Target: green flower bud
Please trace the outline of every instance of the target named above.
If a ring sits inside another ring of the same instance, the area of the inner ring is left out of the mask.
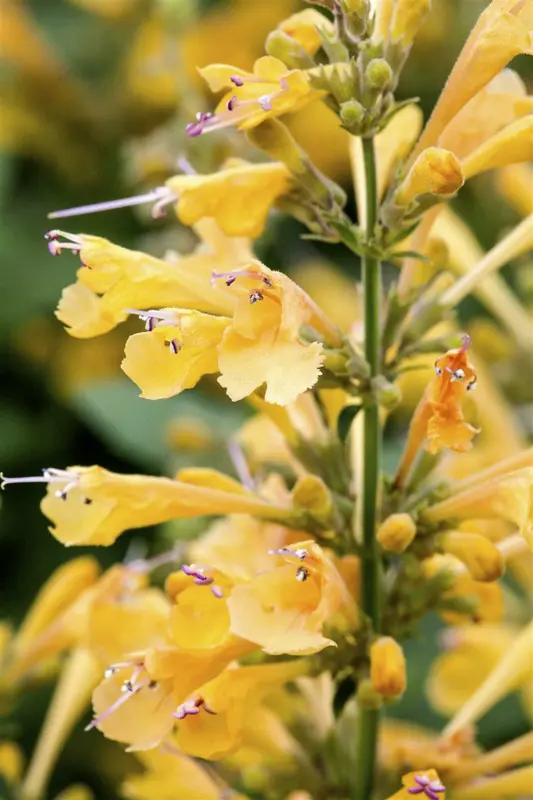
[[[391,66],[383,59],[377,58],[371,60],[367,66],[365,72],[365,78],[368,88],[381,91],[387,88],[392,83],[393,77],[393,72]]]
[[[297,40],[278,28],[271,32],[268,36],[265,43],[265,50],[271,56],[277,58],[282,61],[291,69],[307,69],[316,65],[312,58],[298,42]]]
[[[364,115],[364,109],[361,103],[353,99],[342,104],[340,108],[340,118],[344,126],[349,129],[356,127],[361,121]]]

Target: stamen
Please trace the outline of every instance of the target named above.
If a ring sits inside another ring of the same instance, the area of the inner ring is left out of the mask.
[[[298,558],[300,561],[304,561],[308,554],[308,551],[304,548],[300,548],[293,550],[288,547],[280,547],[282,548],[268,550],[268,554],[285,556]]]
[[[296,573],[296,580],[303,582],[307,580],[310,574],[309,570],[302,566],[303,567],[299,567]]]
[[[224,593],[221,587],[214,583],[214,577],[205,574],[205,568],[194,564],[190,565],[182,565],[181,570],[188,576],[193,577],[195,585],[202,586],[210,586],[212,594],[218,599],[224,598]]]
[[[11,477],[5,477],[3,473],[0,473],[0,488],[4,489],[7,485],[19,483],[64,483],[68,484],[59,492],[56,492],[56,496],[65,493],[78,484],[79,478],[76,474],[70,471],[51,468],[45,468],[41,476],[30,476],[10,478]]]
[[[176,327],[179,326],[180,321],[180,317],[178,313],[173,311],[171,312],[160,310],[142,310],[127,308],[123,310],[127,313],[138,316],[141,321],[145,322],[145,329],[150,332],[158,325],[167,325]]]
[[[180,704],[177,708],[173,715],[177,719],[181,720],[186,718],[188,716],[194,716],[199,714],[202,709],[207,713],[212,715],[216,715],[216,712],[207,705],[202,697],[197,697],[195,700]]]
[[[255,304],[255,303],[263,300],[264,298],[263,294],[258,290],[255,290],[251,292],[249,296],[249,300],[250,304]]]
[[[263,95],[256,100],[263,111],[267,112],[272,110],[272,96],[268,95]]]
[[[146,574],[162,566],[169,564],[174,564],[181,559],[183,549],[181,545],[169,551],[153,557],[149,559],[137,558],[128,562],[126,562],[128,569],[142,574]]]
[[[83,243],[82,237],[55,229],[46,233],[44,238],[48,243],[48,249],[51,255],[56,256],[60,256],[65,249],[70,250],[75,254],[79,254]],[[61,242],[57,240],[61,237],[68,240],[65,242]]]
[[[176,166],[179,170],[185,174],[192,175],[197,175],[197,172],[185,156],[180,156],[176,162]]]
[[[239,76],[235,75],[230,77],[230,81],[236,86],[241,88],[244,84],[244,79]]]
[[[233,95],[227,102],[226,106],[228,110],[229,111],[233,111],[233,110],[239,102],[237,96]]]
[[[234,439],[230,439],[227,446],[230,457],[234,467],[242,485],[250,491],[254,491],[256,487],[243,450],[239,443]]]
[[[86,732],[91,730],[96,727],[113,713],[126,702],[138,693],[142,689],[147,686],[149,686],[149,682],[140,684],[134,687],[133,691],[122,694],[109,708],[100,715],[91,721],[84,729]]]
[[[422,775],[423,776],[415,776],[415,780],[418,785],[417,787],[408,788],[408,794],[414,795],[419,794],[423,794],[432,800],[439,800],[438,794],[446,791],[446,788],[438,780],[432,781],[426,776]]]
[[[174,339],[169,342],[169,347],[171,352],[175,355],[177,355],[180,351],[182,347],[182,343],[177,340],[178,339]]]
[[[460,350],[460,352],[464,352],[469,349],[469,348],[471,344],[471,339],[469,335],[465,334],[466,335],[463,335],[461,340],[462,342]]]
[[[140,205],[147,203],[155,203],[152,213],[161,213],[164,206],[177,200],[177,196],[167,186],[161,186],[147,193],[127,198],[86,205],[57,211],[48,214],[48,218],[63,218],[113,210]]]
[[[250,270],[243,269],[241,270],[235,270],[228,272],[220,272],[212,271],[210,281],[212,285],[219,279],[225,279],[226,285],[231,286],[237,278],[243,278],[262,279],[263,283],[269,287],[273,286],[271,282],[266,276],[262,276],[260,273]]]

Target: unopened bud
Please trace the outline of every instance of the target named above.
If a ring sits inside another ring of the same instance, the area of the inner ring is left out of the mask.
[[[297,508],[306,510],[310,512],[315,516],[326,518],[330,516],[333,508],[331,496],[328,488],[322,479],[314,475],[306,475],[298,480],[293,490],[292,495],[294,504]]]
[[[451,554],[461,561],[467,568],[474,581],[486,582],[497,581],[505,572],[505,561],[500,551],[491,541],[480,534],[460,531],[450,531],[442,535],[440,542],[442,549],[447,553]]]
[[[379,638],[370,646],[370,673],[372,688],[383,697],[399,697],[404,691],[406,687],[406,665],[404,653],[400,645],[391,637],[384,636]]]
[[[309,54],[301,45],[297,40],[293,38],[283,31],[278,29],[271,32],[268,36],[265,43],[265,49],[268,54],[282,61],[291,69],[306,69],[314,66],[314,62]]]
[[[340,107],[340,119],[344,126],[349,129],[356,127],[362,120],[365,112],[362,104],[353,99],[343,103]]]
[[[310,56],[314,56],[321,46],[322,42],[320,30],[327,34],[332,35],[334,31],[333,24],[325,16],[315,9],[306,9],[291,16],[280,23],[278,29],[298,43],[303,50]]]
[[[379,405],[389,410],[392,410],[398,406],[402,398],[401,389],[395,384],[390,382],[383,376],[378,376],[372,380],[372,386]]]
[[[443,198],[448,198],[452,196],[460,189],[464,182],[460,163],[452,152],[436,147],[429,147],[422,151],[411,168],[395,195],[394,201],[396,206],[408,206],[418,198],[428,194]]]
[[[447,268],[449,264],[450,252],[448,244],[441,237],[432,237],[428,242],[423,254],[431,263],[435,270],[441,270]]]
[[[414,539],[416,535],[416,526],[411,516],[406,513],[397,513],[389,516],[385,520],[379,527],[377,533],[377,539],[382,548],[386,551],[398,554],[404,552]]]
[[[381,91],[387,88],[391,84],[393,77],[393,72],[386,60],[379,58],[370,61],[365,70],[365,80],[368,88]]]

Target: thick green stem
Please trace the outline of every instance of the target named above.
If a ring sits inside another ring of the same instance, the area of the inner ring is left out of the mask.
[[[376,538],[376,521],[381,462],[382,436],[379,415],[379,407],[376,401],[364,409],[363,428],[363,457],[361,489],[362,573],[362,610],[372,623],[374,634],[380,631],[380,591],[381,569],[379,547]],[[373,378],[381,372],[380,314],[381,308],[381,265],[378,259],[366,255],[362,260],[364,300],[364,351]],[[373,790],[379,721],[379,710],[361,708],[359,715],[357,781],[356,800],[370,800]],[[367,240],[373,239],[377,218],[378,203],[374,141],[362,138],[365,174],[366,210],[365,228]]]

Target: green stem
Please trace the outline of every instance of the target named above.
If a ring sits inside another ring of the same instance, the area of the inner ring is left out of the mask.
[[[378,404],[376,402],[364,409],[363,428],[363,466],[361,503],[362,555],[362,610],[372,624],[373,632],[378,634],[380,627],[380,589],[381,571],[380,554],[376,536],[376,521],[379,485],[381,469],[381,430]],[[362,260],[364,300],[364,347],[365,355],[373,378],[381,373],[380,313],[381,309],[381,264],[377,258],[364,256]],[[379,720],[379,710],[360,708],[359,715],[357,780],[356,800],[370,800],[373,791]],[[362,138],[365,174],[366,212],[365,226],[367,239],[373,239],[376,224],[378,203],[375,153],[373,138]]]

